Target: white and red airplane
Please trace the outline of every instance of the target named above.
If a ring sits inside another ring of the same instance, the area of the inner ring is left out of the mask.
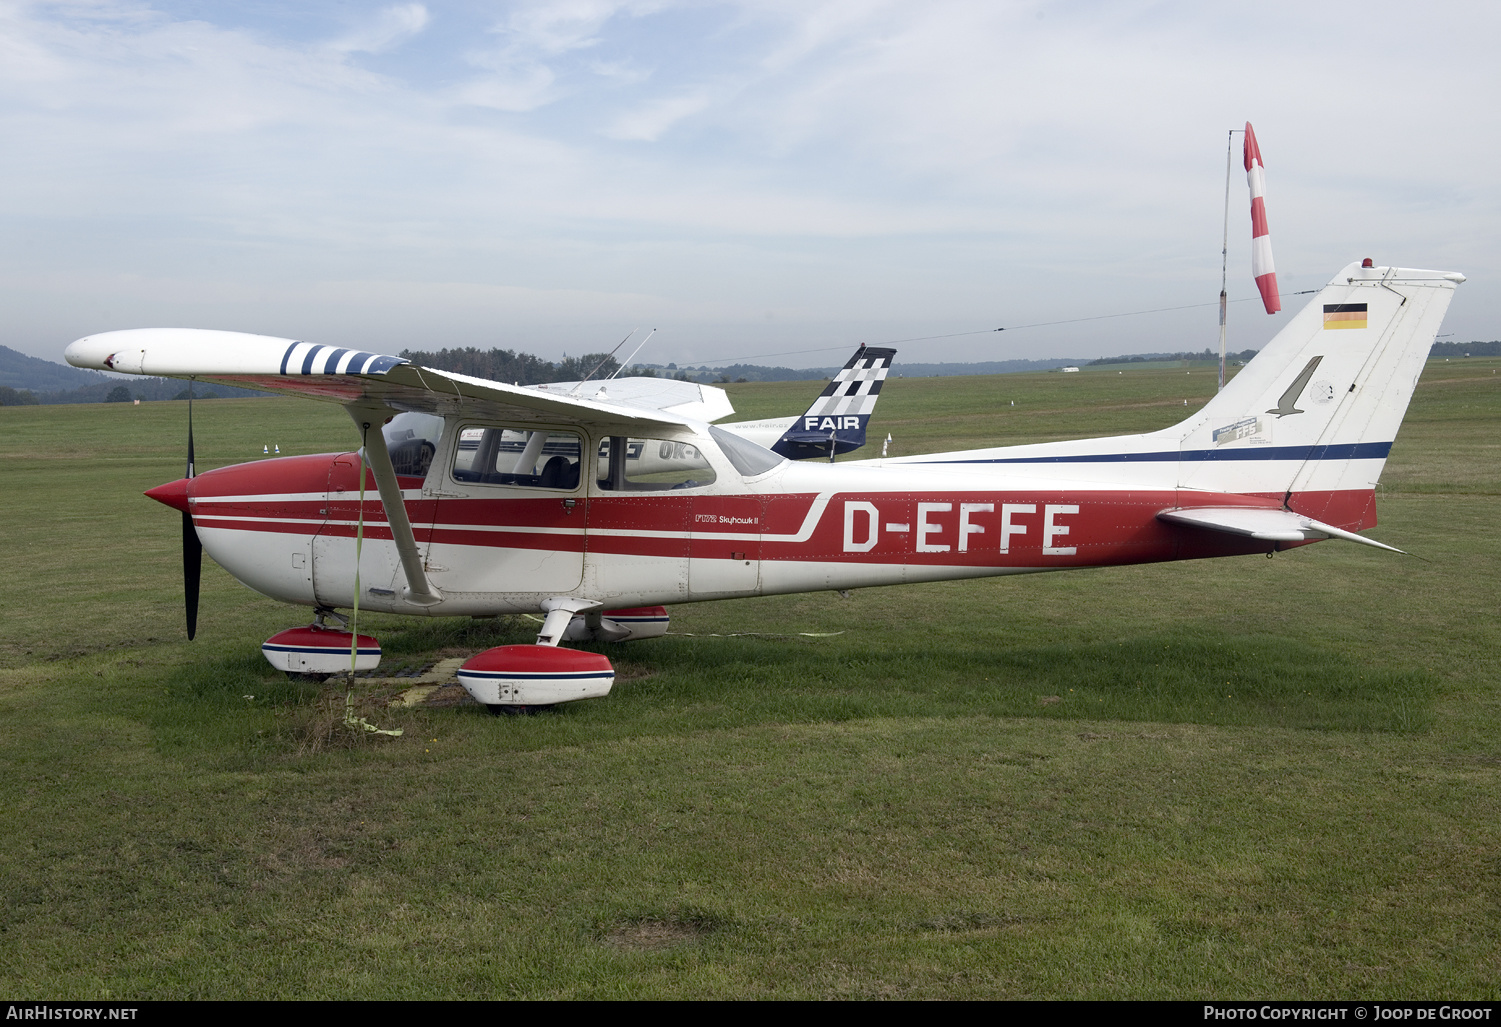
[[[1330,537],[1391,549],[1356,533],[1375,525],[1374,488],[1460,274],[1375,266],[1369,260],[1346,267],[1208,404],[1174,427],[1146,434],[834,464],[790,461],[704,419],[728,401],[712,387],[660,381],[619,403],[614,382],[575,394],[516,387],[416,366],[398,357],[237,333],[147,328],[89,336],[70,344],[66,358],[75,366],[218,381],[340,403],[363,436],[359,452],[265,460],[191,475],[146,493],[183,512],[188,567],[200,542],[220,565],[256,591],[319,611],[316,624],[269,639],[266,654],[281,670],[330,672],[379,659],[376,640],[323,626],[323,618],[344,607],[429,617],[545,613],[536,644],[497,647],[468,660],[458,677],[477,700],[498,711],[605,695],[614,677],[606,656],[557,648],[565,640],[622,640],[663,634],[671,603],[1278,551]],[[191,628],[197,577],[189,570]]]

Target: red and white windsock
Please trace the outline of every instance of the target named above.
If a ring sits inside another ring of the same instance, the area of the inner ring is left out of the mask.
[[[1268,315],[1281,310],[1280,297],[1277,285],[1264,202],[1265,179],[1264,164],[1251,124],[1247,121],[1244,136],[1244,163],[1247,174],[1251,200],[1252,242],[1252,271]]]

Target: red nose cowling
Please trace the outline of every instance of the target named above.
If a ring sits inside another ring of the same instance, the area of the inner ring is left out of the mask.
[[[192,479],[184,478],[161,485],[145,492],[145,495],[159,502],[185,513],[189,512],[188,491]]]

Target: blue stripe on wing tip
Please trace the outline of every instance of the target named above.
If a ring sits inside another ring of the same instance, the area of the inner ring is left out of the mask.
[[[377,355],[366,367],[362,373],[369,374],[383,374],[397,366],[409,363],[407,359],[395,356],[383,355]]]
[[[363,351],[353,352],[349,350],[319,345],[310,345],[303,355],[300,367],[292,361],[298,347],[309,345],[298,340],[289,345],[281,359],[279,373],[304,376],[342,374],[384,374],[394,367],[410,363],[406,358]],[[347,365],[343,371],[339,373],[338,366],[349,353]]]

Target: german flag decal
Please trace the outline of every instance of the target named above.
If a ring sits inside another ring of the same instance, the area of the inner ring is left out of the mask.
[[[1343,304],[1323,304],[1323,329],[1365,329],[1367,325],[1367,303],[1345,303]]]

